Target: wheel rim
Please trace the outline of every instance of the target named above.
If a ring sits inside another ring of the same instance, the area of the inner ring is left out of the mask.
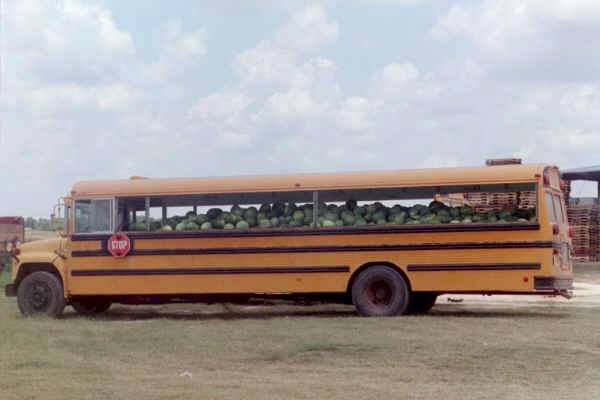
[[[368,285],[366,289],[367,295],[370,301],[373,305],[386,307],[390,305],[392,301],[393,295],[393,290],[389,283],[383,280],[375,280]]]
[[[28,295],[29,301],[34,310],[39,311],[43,311],[47,309],[51,301],[51,289],[47,283],[41,282],[35,282],[30,288]]]

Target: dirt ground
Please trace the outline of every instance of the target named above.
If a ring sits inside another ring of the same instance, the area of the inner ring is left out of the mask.
[[[502,296],[460,295],[446,295],[439,298],[437,304],[452,303],[458,304],[497,307],[567,307],[578,308],[585,307],[600,308],[600,264],[588,264],[584,265],[579,265],[575,267],[576,278],[574,284],[574,296],[571,300],[560,297],[540,296],[512,296],[510,295]]]
[[[46,239],[52,238],[57,236],[57,233],[53,231],[47,231],[35,230],[27,228],[26,227],[25,234],[25,241],[27,242]]]

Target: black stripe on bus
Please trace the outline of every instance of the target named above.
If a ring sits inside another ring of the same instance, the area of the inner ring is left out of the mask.
[[[495,264],[424,264],[408,265],[406,270],[415,272],[424,271],[475,271],[498,270],[541,270],[541,264],[537,263],[497,263]]]
[[[313,236],[347,234],[374,234],[397,233],[419,233],[442,232],[470,232],[493,231],[538,230],[541,226],[537,223],[512,223],[482,224],[474,223],[470,224],[413,225],[389,226],[340,227],[322,228],[317,229],[307,228],[279,229],[223,230],[218,230],[187,232],[127,232],[129,237],[146,240],[154,240],[196,238],[229,237],[263,237],[286,236]],[[70,237],[73,242],[106,240],[111,236],[108,234],[75,234]]]
[[[323,266],[321,267],[259,267],[237,268],[217,268],[213,267],[203,268],[171,268],[149,269],[112,269],[90,270],[71,270],[71,276],[117,276],[180,275],[216,275],[239,274],[284,274],[307,273],[346,273],[350,271],[349,266]]]
[[[203,255],[222,254],[253,254],[276,253],[299,253],[348,252],[393,251],[440,250],[493,249],[538,248],[553,248],[553,241],[532,241],[530,242],[489,242],[479,243],[475,242],[457,243],[436,243],[414,244],[382,245],[360,245],[300,246],[262,247],[238,247],[216,248],[185,248],[163,249],[131,249],[129,256]],[[72,252],[72,257],[92,257],[111,256],[109,252],[104,249],[98,250],[81,250]]]

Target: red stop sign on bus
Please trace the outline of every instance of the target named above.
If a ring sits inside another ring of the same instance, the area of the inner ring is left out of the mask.
[[[131,242],[129,238],[124,232],[119,232],[112,235],[108,240],[107,245],[107,249],[112,256],[116,258],[122,258],[128,255],[131,249]]]

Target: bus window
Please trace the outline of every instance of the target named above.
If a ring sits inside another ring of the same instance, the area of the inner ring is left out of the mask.
[[[93,199],[91,200],[79,200],[75,201],[75,233],[89,233],[112,232],[112,199]]]
[[[556,195],[554,195],[554,201],[555,213],[559,222],[563,223],[567,222],[564,214],[562,205],[562,201],[560,197]]]
[[[546,208],[548,213],[549,221],[553,223],[557,222],[557,216],[556,209],[554,203],[553,195],[549,192],[545,192],[545,198]]]
[[[504,185],[490,185],[430,187],[342,190],[322,191],[318,193],[318,209],[319,227],[374,225],[405,225],[421,224],[426,225],[484,223],[525,223],[537,221],[535,187],[527,184],[508,184]],[[521,196],[524,192],[528,196]]]

